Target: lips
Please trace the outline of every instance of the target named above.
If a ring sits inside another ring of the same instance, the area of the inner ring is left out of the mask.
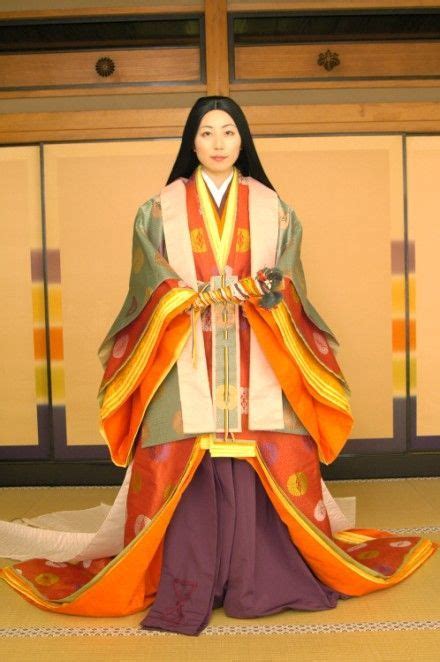
[[[215,156],[211,157],[213,160],[218,161],[222,161],[228,157],[224,156],[221,156],[223,157],[218,156]]]

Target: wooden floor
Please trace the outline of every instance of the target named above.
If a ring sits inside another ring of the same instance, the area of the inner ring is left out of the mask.
[[[85,618],[47,613],[28,604],[4,583],[0,582],[1,621],[0,626],[0,659],[10,661],[75,661],[88,658],[91,662],[115,660],[126,661],[235,662],[270,662],[279,660],[297,662],[334,661],[437,661],[440,657],[440,551],[411,577],[398,586],[363,597],[340,602],[335,610],[310,613],[288,611],[265,618],[243,620],[226,617],[222,609],[215,610],[208,628],[198,637],[140,631],[137,627],[143,613],[121,618]],[[440,478],[332,482],[327,485],[334,496],[357,496],[357,527],[377,527],[409,534],[424,535],[440,542]],[[34,516],[55,510],[70,510],[112,502],[117,489],[108,487],[67,488],[0,488],[0,520]]]

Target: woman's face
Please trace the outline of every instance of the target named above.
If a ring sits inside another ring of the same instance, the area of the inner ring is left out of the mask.
[[[194,146],[197,157],[203,168],[212,179],[218,183],[225,179],[230,173],[235,162],[239,155],[241,144],[241,138],[236,125],[231,116],[224,111],[215,109],[206,113],[200,123],[194,142]]]

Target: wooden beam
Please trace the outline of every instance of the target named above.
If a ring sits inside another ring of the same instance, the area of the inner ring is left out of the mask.
[[[192,84],[183,83],[179,84],[150,84],[152,85],[137,84],[129,86],[122,85],[115,88],[89,87],[77,88],[79,87],[65,88],[31,89],[29,90],[22,89],[11,91],[0,91],[0,99],[34,98],[55,97],[86,97],[91,96],[96,97],[120,95],[137,95],[180,94],[195,93],[204,94],[206,90],[205,84]]]
[[[247,12],[262,11],[280,12],[284,11],[313,10],[319,11],[336,10],[340,9],[345,10],[352,10],[406,8],[417,10],[424,8],[438,8],[438,4],[429,0],[328,0],[326,1],[320,0],[229,0],[228,7],[230,12],[241,11]]]
[[[205,0],[205,21],[206,55],[207,91],[207,95],[229,95],[228,41],[227,26],[227,0]]]
[[[276,81],[261,81],[248,83],[234,82],[230,84],[230,91],[232,95],[234,92],[253,91],[264,91],[301,89],[299,90],[310,89],[328,90],[335,89],[343,89],[394,88],[436,88],[440,86],[440,78],[436,79],[406,79],[403,81],[400,79],[374,80],[350,80],[308,81],[284,81],[280,82]],[[153,91],[158,90],[155,87]]]
[[[142,5],[122,6],[117,7],[113,6],[89,6],[52,9],[47,8],[43,9],[26,9],[8,10],[0,11],[0,20],[16,20],[34,18],[38,19],[53,18],[59,18],[97,16],[128,16],[136,15],[185,13],[189,14],[203,12],[203,0],[194,0],[191,2],[183,3],[168,1],[146,3]]]
[[[184,3],[171,0],[152,0],[152,3],[136,4],[125,6],[91,6],[60,8],[28,9],[13,9],[0,11],[0,20],[15,20],[33,18],[41,19],[58,17],[62,18],[84,16],[113,16],[154,14],[191,13],[203,11],[203,0],[189,0]],[[348,10],[396,8],[409,8],[417,10],[423,8],[438,8],[438,4],[428,0],[296,0],[228,0],[228,11],[271,11],[276,12],[302,10],[332,10],[343,9]]]
[[[398,132],[440,132],[440,102],[403,102],[397,103],[307,104],[285,105],[243,106],[254,136],[284,135]],[[180,137],[189,108],[164,108],[162,109],[81,111],[69,112],[21,113],[0,114],[0,145],[21,144],[31,144],[40,142]]]

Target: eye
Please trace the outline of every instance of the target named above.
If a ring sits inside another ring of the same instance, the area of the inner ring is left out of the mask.
[[[231,130],[228,130],[226,131],[227,135],[235,135],[235,131],[230,129]]]
[[[210,135],[211,132],[208,130],[204,130],[201,134],[202,137],[204,137],[208,135]]]

